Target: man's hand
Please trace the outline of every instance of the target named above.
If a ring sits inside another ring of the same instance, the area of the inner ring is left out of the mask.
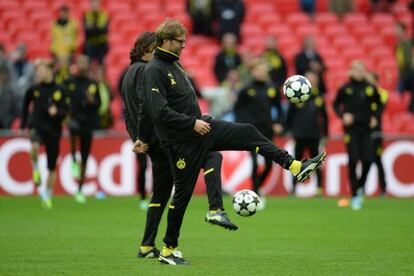
[[[276,135],[280,135],[283,134],[284,128],[282,127],[284,126],[278,123],[272,125],[273,131]]]
[[[371,116],[370,119],[369,126],[372,130],[373,129],[376,127],[377,127],[378,123],[378,121],[376,117]]]
[[[198,134],[203,135],[204,135],[211,131],[210,124],[202,120],[196,119],[196,121],[194,127],[194,132],[195,130]]]
[[[135,143],[134,142],[133,151],[134,152],[138,154],[142,154],[147,153],[148,149],[149,149],[149,145],[148,144],[141,141],[142,140],[137,139]]]
[[[354,115],[350,113],[344,113],[342,117],[343,122],[345,126],[349,126],[353,124],[354,120]]]
[[[48,112],[51,117],[54,117],[57,113],[58,112],[57,108],[55,104],[53,104],[48,108]]]

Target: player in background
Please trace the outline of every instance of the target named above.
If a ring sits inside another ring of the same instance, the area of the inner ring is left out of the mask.
[[[55,171],[57,159],[59,155],[59,144],[62,131],[62,121],[68,113],[69,107],[68,105],[70,100],[64,87],[57,85],[54,81],[53,70],[54,64],[49,60],[40,60],[36,62],[36,74],[37,84],[29,88],[25,95],[22,110],[22,116],[20,128],[22,129],[28,126],[30,130],[31,148],[31,155],[33,171],[33,181],[36,186],[40,186],[41,182],[38,160],[40,145],[44,145],[46,149],[48,174],[46,191],[40,194],[42,206],[46,209],[52,209],[52,200],[53,188],[56,177]],[[33,105],[32,112],[29,113],[29,108],[31,104]]]
[[[297,104],[289,103],[286,122],[287,129],[292,135],[295,142],[295,159],[299,160],[305,158],[305,151],[308,150],[310,156],[315,156],[319,154],[321,148],[325,148],[326,139],[328,136],[328,120],[325,102],[323,96],[319,93],[318,75],[311,71],[305,72],[305,76],[310,82],[312,87],[311,90],[311,98],[305,102]],[[322,194],[322,175],[320,170],[316,171],[317,180],[318,194]],[[291,194],[295,195],[297,181],[293,179]]]
[[[285,151],[278,148],[250,124],[244,124],[232,123],[213,119],[209,116],[201,116],[201,112],[195,96],[194,90],[188,79],[186,72],[178,62],[182,51],[186,44],[186,29],[179,21],[167,19],[156,29],[156,39],[157,47],[153,59],[146,65],[144,73],[144,98],[155,130],[168,157],[174,180],[175,190],[172,202],[169,207],[166,233],[164,239],[164,245],[159,258],[161,263],[172,265],[184,265],[188,264],[177,249],[179,236],[185,212],[192,195],[198,175],[206,157],[211,151],[232,150],[254,151],[272,160],[293,173],[301,182],[308,178],[310,173],[320,166],[325,157],[325,153],[304,162],[297,161]],[[141,144],[137,142],[135,146]]]
[[[271,82],[269,75],[269,70],[267,62],[263,59],[257,59],[253,64],[251,73],[253,78],[252,82],[240,90],[235,106],[234,111],[237,123],[248,123],[253,125],[262,134],[272,142],[275,134],[279,135],[283,133],[284,115],[281,105],[281,95],[276,87]],[[251,152],[252,160],[253,164],[252,173],[253,191],[260,196],[260,200],[259,209],[264,209],[265,205],[265,198],[259,191],[272,169],[273,163],[271,159],[265,157],[265,165],[262,173],[258,173],[258,156],[256,152]],[[277,110],[277,118],[273,118],[272,113],[272,109]]]
[[[131,51],[130,56],[131,63],[126,72],[123,78],[121,91],[125,105],[125,115],[127,130],[132,140],[138,142],[140,146],[135,152],[142,154],[147,152],[151,158],[153,175],[153,194],[147,212],[147,218],[144,236],[137,257],[144,258],[159,257],[159,251],[155,246],[155,240],[162,215],[165,208],[171,195],[173,184],[173,178],[168,159],[160,144],[158,137],[153,128],[152,122],[147,112],[147,108],[143,99],[143,72],[146,65],[153,57],[155,48],[155,34],[150,32],[145,32],[138,37]],[[210,207],[205,220],[210,223],[232,230],[236,230],[239,228],[231,222],[224,211],[221,188],[221,164],[222,158],[221,154],[217,152],[213,152],[206,158],[204,166],[204,174]]]
[[[372,137],[374,145],[374,162],[377,166],[378,171],[379,185],[380,183],[381,196],[386,196],[386,179],[384,170],[382,162],[383,144],[383,136],[381,124],[382,122],[382,115],[384,111],[389,96],[389,92],[385,89],[378,85],[378,75],[374,72],[368,72],[367,75],[367,80],[372,84],[376,86],[380,97],[380,103],[378,107],[379,112],[378,113],[378,122],[377,126],[373,129],[373,133]]]
[[[82,55],[77,57],[76,68],[77,72],[69,79],[65,83],[71,100],[70,119],[69,125],[70,133],[70,145],[72,157],[72,176],[78,180],[79,185],[74,197],[78,203],[86,203],[86,197],[82,192],[82,188],[85,178],[87,162],[90,152],[92,144],[93,130],[97,128],[100,120],[98,110],[101,102],[97,83],[88,76],[89,72],[89,57]],[[80,147],[81,160],[79,165],[76,153],[78,146]]]
[[[371,137],[373,131],[378,125],[378,119],[380,112],[380,97],[375,86],[370,83],[366,80],[366,70],[363,62],[357,60],[352,62],[349,74],[351,79],[340,88],[333,103],[333,107],[337,115],[342,119],[344,127],[344,141],[346,145],[349,160],[348,163],[348,170],[352,196],[351,207],[354,210],[361,210],[364,199],[364,187],[372,160],[373,152],[373,143]],[[356,166],[360,160],[362,167],[361,175],[357,177]]]

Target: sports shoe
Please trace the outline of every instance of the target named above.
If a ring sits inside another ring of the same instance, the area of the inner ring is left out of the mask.
[[[72,161],[71,168],[72,177],[76,179],[78,179],[80,176],[80,167],[78,162]]]
[[[357,195],[361,203],[364,203],[365,200],[364,195],[364,190],[363,188],[359,188],[357,191]]]
[[[320,153],[320,154],[313,158],[308,160],[303,160],[302,162],[302,166],[300,171],[295,177],[298,182],[303,182],[309,178],[310,173],[316,170],[320,167],[326,156],[326,153]]]
[[[238,226],[237,226],[231,222],[227,215],[223,210],[219,209],[218,210],[212,211],[210,211],[206,214],[205,221],[211,224],[220,226],[226,229],[233,230],[237,230],[238,228]]]
[[[52,209],[53,205],[52,207],[52,200],[49,198],[45,199],[42,199],[41,201],[41,205],[44,209],[48,210]]]
[[[357,211],[361,210],[362,206],[362,202],[360,198],[357,196],[355,197],[353,197],[351,201],[351,209],[355,211]]]
[[[266,203],[266,198],[264,196],[260,196],[259,203],[257,207],[258,208],[256,209],[260,211],[265,209]]]
[[[159,260],[162,264],[175,265],[188,265],[188,263],[183,259],[182,254],[180,251],[176,250],[171,253],[171,254],[167,256],[163,256],[161,253],[159,256]]]
[[[156,258],[160,256],[160,252],[156,247],[152,247],[152,249],[146,252],[144,252],[140,249],[139,249],[137,257],[140,258]]]
[[[140,202],[139,206],[141,210],[145,210],[144,211],[148,209],[148,201],[146,199],[142,199]]]
[[[74,197],[76,202],[79,203],[86,203],[86,199],[85,195],[81,192],[80,193],[79,191],[75,193]]]
[[[41,180],[40,171],[38,170],[33,170],[33,174],[32,176],[34,184],[36,187],[40,186],[41,182]]]

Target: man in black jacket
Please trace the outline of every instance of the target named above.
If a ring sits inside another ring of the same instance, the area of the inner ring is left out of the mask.
[[[319,54],[315,48],[315,41],[312,35],[304,38],[302,51],[295,56],[295,61],[296,73],[300,75],[304,75],[308,71],[312,71],[319,75],[319,83],[318,87],[320,95],[324,95],[326,92],[326,85],[323,74],[326,69],[326,67],[321,56]]]
[[[379,94],[375,86],[369,83],[366,79],[366,73],[364,64],[360,61],[354,61],[351,66],[350,75],[350,81],[340,88],[334,101],[333,106],[336,113],[343,121],[344,129],[344,141],[346,145],[349,160],[348,169],[352,195],[351,208],[358,211],[362,208],[364,188],[365,183],[374,154],[373,143],[371,137],[372,132],[377,126],[381,103]],[[362,173],[358,179],[356,172],[356,168],[359,161],[362,163]]]
[[[219,83],[222,83],[227,77],[228,72],[233,69],[237,69],[241,64],[241,57],[237,50],[236,36],[231,33],[226,33],[222,39],[222,50],[218,54],[215,59],[214,72],[216,78]]]
[[[192,195],[199,172],[209,152],[221,150],[239,150],[254,151],[290,170],[301,182],[307,179],[310,173],[319,167],[325,157],[325,153],[305,162],[297,161],[285,151],[278,148],[274,145],[251,125],[231,123],[223,121],[215,120],[208,116],[202,116],[195,95],[194,90],[183,68],[178,62],[181,52],[185,48],[186,29],[180,22],[168,18],[158,28],[156,32],[156,39],[157,47],[154,58],[145,68],[144,77],[144,94],[150,116],[154,125],[155,130],[168,157],[174,180],[175,190],[173,201],[169,207],[167,231],[164,240],[164,246],[159,258],[162,263],[173,265],[182,265],[187,263],[177,249],[179,235],[185,211]]]
[[[86,198],[82,192],[82,188],[85,178],[87,162],[90,152],[92,144],[93,130],[97,128],[99,124],[99,119],[98,110],[101,102],[97,83],[88,77],[89,71],[89,66],[90,62],[88,57],[84,55],[80,55],[78,58],[76,63],[78,72],[65,82],[71,101],[70,124],[69,122],[70,136],[70,142],[72,158],[72,173],[74,177],[78,179],[79,184],[77,193],[75,195],[75,200],[79,203],[86,203]],[[77,161],[76,150],[79,142],[81,156],[80,169]]]
[[[53,62],[46,60],[39,60],[36,65],[36,76],[38,83],[28,89],[25,95],[22,110],[22,116],[20,128],[23,129],[28,125],[32,144],[31,152],[31,156],[33,168],[33,181],[36,186],[41,185],[40,173],[38,165],[39,148],[42,143],[46,148],[47,164],[48,170],[47,187],[45,192],[41,194],[42,206],[46,209],[52,209],[52,197],[53,187],[56,177],[56,164],[59,153],[59,145],[62,129],[62,122],[68,112],[69,108],[68,104],[70,101],[65,88],[55,83],[53,79]],[[33,103],[33,109],[29,115],[29,108],[31,103]]]
[[[130,54],[131,64],[128,68],[123,78],[121,90],[125,105],[125,116],[127,129],[133,142],[138,141],[142,146],[140,152],[144,152],[149,148],[148,153],[151,157],[153,168],[153,193],[147,214],[147,221],[144,236],[138,253],[138,257],[159,257],[159,251],[155,247],[155,239],[160,221],[164,210],[172,191],[173,181],[169,165],[168,158],[161,148],[160,143],[153,128],[152,122],[148,115],[143,97],[143,73],[145,66],[153,57],[155,45],[155,33],[146,32],[139,36]],[[224,211],[221,187],[221,165],[222,157],[219,152],[212,152],[207,157],[204,166],[205,171],[204,174],[210,206],[205,220],[210,223],[232,230],[237,230],[237,226],[230,221]]]
[[[294,104],[290,103],[287,114],[286,125],[288,130],[292,135],[295,141],[295,158],[300,159],[304,158],[305,150],[309,150],[310,157],[319,154],[319,147],[322,141],[323,145],[328,135],[328,120],[325,102],[323,96],[319,94],[318,81],[318,75],[312,71],[308,71],[305,76],[312,83],[311,96],[309,100],[303,103]],[[318,193],[322,193],[322,176],[320,170],[316,171],[317,181]],[[293,179],[291,194],[295,194],[297,180]]]
[[[284,115],[281,105],[281,95],[276,87],[271,84],[266,60],[262,59],[257,59],[253,64],[251,73],[253,77],[253,81],[241,89],[234,110],[236,121],[242,123],[247,123],[251,124],[255,127],[267,138],[272,142],[275,133],[279,135],[283,133]],[[265,158],[265,164],[263,172],[259,174],[258,167],[257,153],[251,152],[253,164],[252,173],[253,191],[261,196],[259,208],[264,210],[265,204],[265,198],[258,192],[272,169],[272,159]],[[277,113],[277,117],[272,115],[273,108]]]

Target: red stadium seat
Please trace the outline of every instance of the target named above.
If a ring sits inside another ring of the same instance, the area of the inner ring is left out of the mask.
[[[403,99],[401,95],[399,93],[395,92],[391,92],[390,94],[389,92],[389,96],[385,109],[385,111],[391,114],[401,112],[406,110],[407,108],[403,101]]]
[[[279,1],[275,1],[275,6],[276,12],[278,12],[281,14],[289,14],[293,12],[297,12],[301,10],[300,9],[299,1],[285,0],[277,0]]]
[[[349,35],[349,32],[345,26],[339,24],[337,25],[329,25],[325,27],[324,31],[325,37],[326,35],[329,40],[336,38],[334,37],[341,37]]]
[[[392,58],[394,58],[393,53],[389,47],[382,46],[381,44],[375,47],[371,48],[368,52],[369,56],[377,61],[378,63],[385,59]]]
[[[315,37],[318,35],[319,31],[319,29],[314,25],[304,25],[302,26],[298,26],[296,30],[296,33],[299,39],[299,40],[303,40],[303,38],[307,36],[311,36]]]
[[[364,37],[362,37],[360,41],[362,46],[367,50],[369,51],[379,46],[381,46],[383,45],[383,41],[382,37],[377,35],[378,34],[371,34],[373,35],[368,35]]]
[[[314,21],[318,26],[323,27],[332,25],[336,25],[338,22],[338,18],[334,13],[326,12],[322,12],[320,13],[316,13],[315,15],[315,19]]]
[[[366,25],[357,25],[350,27],[351,32],[355,37],[356,39],[361,40],[365,37],[368,36],[370,36],[376,34],[376,30],[368,23],[364,24]]]
[[[333,45],[339,50],[347,49],[350,48],[354,48],[353,46],[357,43],[355,39],[351,36],[336,36],[332,38],[332,45]]]
[[[388,27],[382,28],[379,32],[383,38],[384,41],[388,47],[393,48],[396,46],[396,41],[397,41],[395,33],[395,28],[393,25],[392,27]]]
[[[350,13],[345,15],[344,19],[343,23],[344,21],[345,26],[349,27],[360,26],[365,26],[367,23],[368,22],[367,17],[365,14],[361,13]]]
[[[310,24],[310,19],[309,15],[306,14],[301,12],[296,12],[298,13],[292,13],[288,14],[285,21],[288,24],[292,27],[290,28],[296,29],[300,26],[302,26]]]
[[[267,2],[256,2],[254,5],[250,6],[248,10],[247,11],[249,15],[257,19],[259,17],[266,14],[271,15],[269,14],[274,14],[274,8],[272,4]]]
[[[317,13],[324,12],[328,11],[329,9],[329,0],[320,0],[316,1],[316,9]]]
[[[262,29],[266,30],[271,26],[278,24],[281,24],[281,18],[276,14],[264,14],[258,18],[257,22],[260,26]]]
[[[377,13],[373,15],[371,19],[371,23],[374,27],[379,29],[388,26],[393,26],[395,22],[395,21],[392,15],[387,13]]]
[[[288,26],[280,24],[281,25],[278,24],[274,25],[268,26],[267,32],[269,35],[277,37],[277,38],[288,37],[292,34],[292,32],[290,28]]]
[[[245,39],[246,37],[246,39],[250,36],[255,36],[259,35],[263,33],[262,29],[257,25],[255,24],[244,24],[241,29],[242,38]]]

